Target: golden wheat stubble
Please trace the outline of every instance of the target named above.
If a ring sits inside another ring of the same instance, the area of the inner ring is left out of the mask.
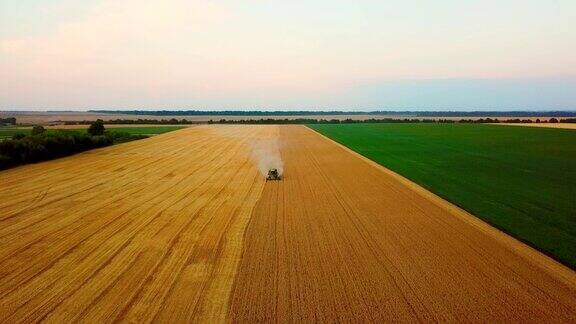
[[[337,144],[302,126],[286,126],[281,128],[281,146],[285,169],[284,181],[267,183],[247,228],[244,250],[231,298],[231,319],[242,322],[266,321],[415,321],[572,321],[576,320],[576,275],[572,271],[392,173],[369,162]]]
[[[278,133],[275,127],[216,126],[187,128],[143,140],[91,151],[69,157],[0,172],[2,184],[0,188],[0,287],[0,320],[4,322],[26,322],[44,320],[49,322],[106,321],[121,320],[139,322],[156,320],[162,322],[207,321],[224,321],[228,314],[228,298],[242,249],[243,235],[253,207],[259,197],[264,181],[250,157],[250,141]]]

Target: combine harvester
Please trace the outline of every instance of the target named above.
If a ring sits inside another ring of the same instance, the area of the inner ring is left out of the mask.
[[[281,176],[277,169],[270,169],[268,172],[268,174],[266,180],[267,181],[281,180]]]

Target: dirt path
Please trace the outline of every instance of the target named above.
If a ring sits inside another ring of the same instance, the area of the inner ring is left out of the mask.
[[[505,126],[534,127],[550,128],[567,129],[576,129],[576,124],[574,123],[530,123],[532,124],[524,123],[497,123],[493,125],[501,125]]]
[[[260,195],[264,182],[250,159],[250,141],[257,138],[275,136],[278,130],[274,127],[247,128],[241,126],[193,127],[134,142],[92,151],[66,158],[0,172],[0,317],[0,322],[11,323],[44,320],[51,322],[109,322],[113,320],[178,322],[195,321],[223,321],[227,315],[229,294],[242,249],[243,235],[253,207]]]
[[[247,230],[244,250],[231,300],[231,317],[239,321],[252,322],[268,320],[284,321],[447,321],[522,322],[563,321],[572,322],[576,320],[576,274],[568,269],[381,167],[376,166],[346,149],[301,126],[281,127],[281,144],[285,168],[285,181],[266,184],[261,200],[257,204]]]

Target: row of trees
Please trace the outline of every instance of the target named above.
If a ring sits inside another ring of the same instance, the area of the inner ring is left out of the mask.
[[[208,123],[209,124],[329,124],[352,123],[457,123],[551,123],[576,123],[576,118],[561,119],[551,118],[549,120],[539,119],[534,120],[530,119],[502,119],[494,118],[466,119],[454,120],[456,119],[429,119],[407,118],[371,118],[363,120],[349,118],[345,119],[326,119],[304,118],[285,118],[281,119],[277,118],[245,119],[228,119],[210,120],[206,122],[192,121],[184,119],[179,120],[175,118],[169,119],[120,119],[110,120],[105,123],[110,124],[142,124],[165,125],[184,125]],[[64,124],[71,125],[84,125],[94,123],[90,121],[69,121]]]
[[[17,122],[15,117],[9,117],[5,118],[0,118],[0,126],[5,125],[10,125],[15,126]]]
[[[356,123],[360,122],[379,123],[408,122],[431,122],[448,123],[452,122],[469,123],[559,123],[576,123],[576,118],[562,118],[560,119],[553,117],[547,120],[543,118],[531,119],[522,119],[518,118],[508,119],[489,118],[471,119],[462,119],[458,120],[450,119],[441,119],[435,120],[431,119],[409,118],[372,118],[364,120],[346,119],[329,119],[303,118],[289,119],[269,118],[238,120],[227,119],[209,120],[209,124],[219,123],[248,124],[305,124],[328,123]],[[206,122],[172,118],[168,119],[122,119],[121,118],[106,121],[107,124],[141,124],[164,125],[180,125],[201,124]],[[103,129],[103,121],[99,118],[96,122],[87,120],[81,121],[65,121],[64,125],[91,125],[94,123],[100,123]],[[12,117],[0,118],[0,125],[17,125],[16,118]],[[429,115],[433,116],[435,112],[422,112],[421,115]],[[569,112],[563,112],[563,115],[569,115]],[[549,114],[549,116],[554,116],[554,114]],[[448,117],[444,115],[441,117]]]
[[[352,123],[457,123],[553,123],[576,123],[576,118],[572,118],[558,119],[553,117],[549,119],[521,119],[517,118],[511,119],[486,118],[472,119],[430,119],[408,118],[373,118],[362,120],[349,118],[345,119],[329,119],[301,118],[285,118],[281,119],[277,118],[245,119],[228,119],[210,120],[206,122],[198,121],[192,121],[184,119],[179,120],[175,118],[167,119],[117,119],[105,121],[108,124],[140,124],[163,125],[179,125],[202,124],[206,123],[211,124],[329,124]],[[102,130],[104,126],[100,119],[95,122],[86,120],[82,121],[67,121],[63,123],[66,125],[90,125],[97,123]],[[104,132],[101,130],[100,133],[93,135],[98,135]]]
[[[384,110],[370,111],[332,111],[328,110],[320,111],[304,110],[294,111],[278,110],[272,111],[250,110],[219,110],[215,111],[189,110],[158,110],[154,111],[138,110],[125,111],[115,110],[90,110],[90,112],[112,114],[117,114],[163,116],[297,116],[356,115],[404,116],[411,116],[411,118],[424,117],[529,117],[538,117],[543,115],[553,117],[576,117],[576,111],[388,111]]]
[[[277,119],[269,118],[267,119],[257,119],[235,120],[219,119],[221,120],[209,120],[207,124],[339,124],[362,123],[453,123],[456,121],[444,119],[439,120],[427,119],[395,119],[391,118],[375,119],[372,118],[363,120],[353,119],[350,118],[341,120],[337,119],[309,119],[305,118],[291,119],[286,118],[284,119]]]
[[[106,124],[134,124],[136,125],[141,124],[164,125],[181,125],[200,124],[204,122],[192,121],[184,119],[179,120],[175,118],[167,119],[142,119],[115,119],[106,121]],[[83,121],[65,121],[64,124],[67,125],[86,125],[91,124],[94,122],[85,120]]]
[[[542,120],[538,119],[534,120],[528,119],[499,119],[495,118],[465,119],[456,120],[452,119],[428,119],[406,118],[402,119],[386,118],[377,119],[373,118],[361,120],[348,118],[340,120],[338,119],[309,119],[305,118],[291,119],[275,119],[269,118],[266,119],[226,120],[228,119],[212,120],[208,121],[209,124],[340,124],[363,123],[557,123],[559,122],[572,123],[576,122],[576,119],[560,119],[552,118],[548,120]]]
[[[43,126],[34,126],[30,135],[20,134],[16,134],[12,139],[0,141],[0,169],[4,169],[19,165],[53,159],[96,148],[103,147],[116,143],[129,141],[147,137],[142,135],[131,135],[127,133],[110,131],[106,131],[102,120],[93,122],[86,132],[65,130],[47,131]]]

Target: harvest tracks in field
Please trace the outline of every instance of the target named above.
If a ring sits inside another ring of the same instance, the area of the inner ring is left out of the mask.
[[[543,251],[564,263],[576,269],[576,169],[576,132],[572,130],[469,124],[364,124],[360,125],[311,125],[310,127],[391,170],[395,171],[501,229]]]
[[[228,293],[242,248],[243,230],[264,183],[251,161],[247,141],[267,134],[272,128],[261,128],[248,131],[239,127],[223,128],[190,128],[165,134],[149,139],[97,150],[71,157],[5,171],[0,174],[2,178],[0,212],[2,216],[0,256],[0,322],[13,322],[43,319],[54,322],[128,320],[139,321],[155,319],[168,322],[190,320],[217,320],[225,318]]]
[[[574,272],[429,193],[388,172],[333,142],[302,126],[281,127],[281,141],[286,178],[280,183],[268,183],[248,225],[244,250],[231,300],[232,318],[249,321],[258,320],[343,322],[356,320],[377,322],[390,321],[519,321],[537,318],[568,320],[576,316],[576,276]]]
[[[453,209],[425,195],[335,143],[302,126],[198,126],[58,160],[1,171],[0,204],[0,321],[9,322],[44,320],[54,322],[127,320],[138,322],[154,320],[158,322],[300,320],[332,321],[339,320],[512,320],[541,319],[571,321],[576,317],[576,275],[569,269],[457,209]],[[283,181],[265,182],[250,151],[252,141],[277,141],[286,176]]]

